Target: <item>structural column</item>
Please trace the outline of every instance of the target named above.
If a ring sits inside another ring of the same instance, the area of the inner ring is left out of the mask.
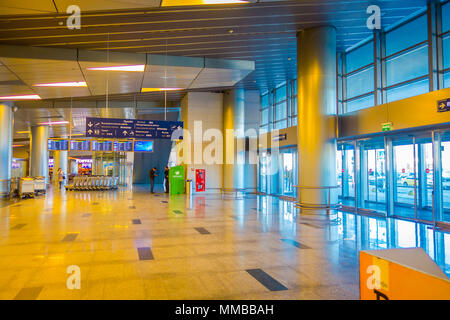
[[[227,189],[234,188],[243,188],[244,186],[245,144],[244,138],[245,120],[244,122],[245,115],[244,111],[245,101],[245,93],[244,89],[236,89],[224,92],[223,114],[224,154],[223,177],[223,187]]]
[[[334,27],[328,26],[322,26],[302,30],[297,33],[298,49],[297,63],[298,69],[298,148],[299,152],[298,163],[299,185],[307,187],[327,187],[336,185],[336,56],[336,31]],[[299,189],[298,195],[301,203],[314,205],[328,203],[328,191],[321,189],[305,189]],[[331,189],[331,203],[337,203],[337,196],[336,189]]]
[[[9,193],[9,182],[11,178],[12,154],[12,142],[13,136],[12,132],[13,126],[13,113],[12,106],[6,103],[0,103],[0,195],[4,195]]]
[[[41,176],[45,177],[46,184],[48,181],[48,130],[49,132],[48,126],[32,126],[31,129],[31,140],[30,147],[31,145],[30,158],[30,176],[34,177]]]
[[[56,184],[58,181],[58,177],[57,173],[59,168],[62,169],[63,173],[66,177],[67,179],[68,173],[68,169],[67,171],[68,165],[68,151],[54,151],[53,154],[53,180]]]

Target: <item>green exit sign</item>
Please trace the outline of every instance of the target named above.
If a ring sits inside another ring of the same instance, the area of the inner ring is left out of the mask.
[[[382,126],[382,131],[391,131],[392,129],[392,122],[388,122],[390,123],[383,123]]]

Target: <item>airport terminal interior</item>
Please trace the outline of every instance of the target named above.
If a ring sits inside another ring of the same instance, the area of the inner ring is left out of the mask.
[[[0,0],[0,300],[88,299],[211,300],[281,300],[450,299],[450,44],[450,0],[313,1],[227,0],[20,1]],[[368,277],[373,266],[382,271],[370,287]]]

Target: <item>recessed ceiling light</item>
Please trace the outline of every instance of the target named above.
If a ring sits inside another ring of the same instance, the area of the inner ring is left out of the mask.
[[[39,100],[42,98],[38,95],[14,95],[10,96],[0,96],[0,100]]]
[[[45,83],[35,84],[32,86],[41,87],[87,87],[87,86],[86,82],[62,82],[58,83]]]
[[[185,6],[204,5],[225,4],[242,4],[249,3],[249,1],[243,0],[186,0],[182,1],[176,0],[163,0],[161,5],[162,7],[167,6]]]
[[[57,121],[53,122],[43,122],[37,124],[39,125],[58,125],[67,124],[70,122],[68,121]]]
[[[95,67],[87,68],[87,70],[102,71],[120,71],[139,72],[143,72],[145,69],[145,65],[129,65],[125,66],[120,66],[100,67]]]
[[[12,147],[21,147],[26,145],[20,144],[13,144]]]
[[[154,92],[165,91],[169,91],[184,90],[184,88],[142,88],[141,92]]]
[[[15,133],[20,134],[28,134],[31,132],[29,131],[18,131]]]

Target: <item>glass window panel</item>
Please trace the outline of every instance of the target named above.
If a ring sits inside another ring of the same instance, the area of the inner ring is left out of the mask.
[[[346,77],[347,93],[347,98],[355,97],[369,92],[374,91],[374,67],[369,68],[361,71]]]
[[[281,101],[286,100],[287,89],[285,84],[279,88],[277,88],[275,93],[276,97],[276,102],[280,102]]]
[[[263,109],[268,107],[269,105],[268,94],[264,95],[263,95],[261,99],[261,104]]]
[[[287,121],[286,120],[282,120],[284,121],[281,121],[274,123],[274,129],[282,129],[286,128]]]
[[[406,85],[389,89],[387,92],[387,98],[388,102],[390,102],[426,93],[429,91],[429,83],[428,79],[424,79],[416,82],[410,83]]]
[[[445,69],[450,68],[450,35],[447,35],[443,40],[443,68]]]
[[[444,86],[445,88],[449,88],[450,86],[450,72],[446,72],[444,75]]]
[[[287,109],[286,102],[284,102],[276,105],[275,114],[275,119],[276,121],[287,118]]]
[[[293,82],[292,87],[293,85],[292,89],[293,95],[296,95],[297,93],[297,79],[294,79]]]
[[[350,72],[357,69],[372,63],[375,61],[373,56],[374,52],[373,41],[366,44],[347,53],[345,57],[346,61],[346,73]]]
[[[442,32],[445,32],[450,30],[450,19],[447,18],[450,17],[450,2],[442,6]]]
[[[386,63],[387,75],[387,85],[389,86],[428,74],[428,46],[426,45],[408,52],[406,53],[388,60]]]
[[[292,120],[292,126],[298,125],[297,124],[297,117],[293,117]]]
[[[374,93],[370,95],[347,102],[347,105],[346,112],[351,112],[367,108],[374,106]]]
[[[420,42],[427,40],[427,19],[426,15],[421,15],[421,16],[391,31],[386,34],[386,56],[388,56],[402,50],[412,46]]]
[[[293,97],[292,100],[292,113],[293,115],[297,115],[297,97]]]
[[[269,117],[269,109],[265,109],[261,111],[261,124],[268,124],[269,120],[268,115]]]

